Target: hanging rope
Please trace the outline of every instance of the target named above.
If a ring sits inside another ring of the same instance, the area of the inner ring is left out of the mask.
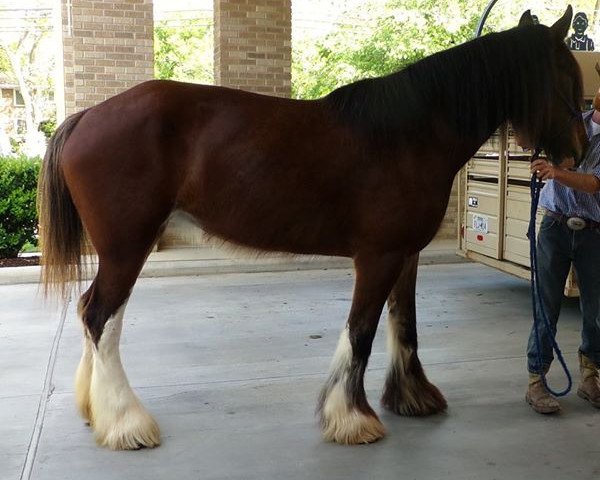
[[[567,385],[565,389],[558,392],[553,390],[547,383],[545,372],[541,371],[540,375],[544,386],[548,392],[557,397],[563,396],[569,393],[572,387],[572,378],[561,351],[556,340],[556,329],[550,322],[546,314],[542,303],[537,274],[536,218],[540,193],[542,186],[542,180],[537,178],[535,172],[530,181],[531,201],[530,221],[527,234],[530,244],[531,286],[534,323],[533,321],[538,364],[541,368],[542,363],[540,326],[542,323],[551,339],[552,347],[555,352],[567,379]],[[536,149],[530,160],[531,163],[539,157],[540,150]]]

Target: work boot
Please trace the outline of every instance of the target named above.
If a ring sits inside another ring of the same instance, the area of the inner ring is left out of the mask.
[[[557,400],[548,392],[543,383],[541,375],[532,373],[529,373],[528,389],[526,395],[526,402],[537,412],[543,414],[548,414],[558,412],[561,407]]]
[[[600,385],[598,368],[590,359],[580,352],[579,353],[579,357],[581,377],[577,392],[578,396],[586,400],[596,408],[600,408]]]

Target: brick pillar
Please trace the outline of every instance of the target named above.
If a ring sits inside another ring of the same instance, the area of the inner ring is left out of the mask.
[[[214,0],[215,36],[215,84],[242,89],[267,94],[286,97],[291,96],[291,0]]]
[[[152,0],[127,0],[123,1],[109,0],[60,0],[61,6],[63,69],[57,87],[58,96],[57,100],[59,116],[63,112],[68,115],[94,105],[143,81],[153,78],[153,9]]]

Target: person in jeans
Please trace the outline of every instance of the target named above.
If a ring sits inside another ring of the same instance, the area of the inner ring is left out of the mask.
[[[540,204],[546,211],[542,221],[538,237],[537,252],[540,301],[551,324],[556,327],[559,316],[565,283],[572,263],[575,270],[580,293],[580,306],[582,317],[581,343],[579,349],[580,378],[577,394],[595,407],[600,409],[600,383],[598,377],[598,368],[600,364],[600,110],[600,95],[594,101],[594,109],[583,114],[583,118],[590,142],[589,148],[581,164],[577,169],[555,166],[542,158],[531,163],[531,171],[546,182],[540,195]],[[529,379],[526,400],[537,413],[552,413],[560,410],[560,405],[555,397],[550,394],[542,383],[541,374],[547,372],[553,359],[550,331],[539,325],[541,364],[539,359],[534,327],[531,331],[527,348],[527,364]]]

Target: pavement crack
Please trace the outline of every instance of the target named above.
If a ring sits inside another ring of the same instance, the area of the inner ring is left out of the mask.
[[[40,439],[44,424],[46,409],[50,399],[54,392],[55,388],[53,381],[53,376],[57,360],[58,351],[66,319],[68,308],[71,300],[70,299],[64,303],[52,343],[47,365],[43,388],[39,396],[39,402],[35,420],[27,451],[20,476],[20,480],[30,480],[32,474]]]

